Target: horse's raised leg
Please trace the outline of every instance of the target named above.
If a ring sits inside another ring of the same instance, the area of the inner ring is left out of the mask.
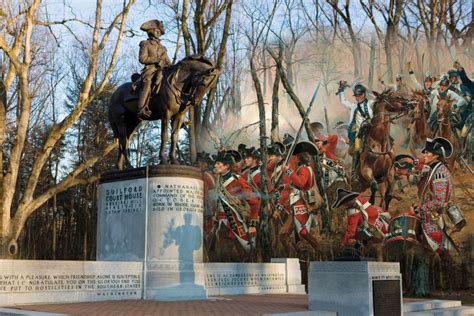
[[[181,127],[184,122],[186,110],[182,112],[184,113],[176,115],[172,122],[171,144],[170,148],[169,157],[171,164],[179,164],[179,162],[176,158],[176,151],[179,133],[179,131]]]
[[[385,210],[387,210],[388,212],[389,205],[393,197],[393,186],[394,182],[389,179],[387,179],[386,182],[386,191],[384,199],[385,201],[385,206],[384,204]]]
[[[168,117],[164,117],[162,118],[161,119],[161,135],[160,154],[160,164],[168,164],[168,161],[166,155],[166,145],[168,141],[168,127],[169,121]]]
[[[378,190],[378,185],[374,177],[372,169],[367,167],[363,167],[361,170],[361,174],[364,179],[368,182],[370,183],[371,196],[370,197],[369,201],[370,205],[375,203],[375,199],[376,193]]]
[[[387,183],[386,181],[382,181],[384,182],[378,184],[378,191],[380,194],[381,199],[380,200],[379,205],[381,208],[384,204],[386,196],[387,188]]]

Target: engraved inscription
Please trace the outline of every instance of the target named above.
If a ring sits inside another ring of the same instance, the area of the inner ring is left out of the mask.
[[[285,273],[207,273],[205,276],[205,283],[206,287],[239,287],[260,286],[263,290],[266,286],[270,286],[285,284]]]
[[[145,195],[145,191],[142,185],[132,184],[130,185],[125,185],[121,186],[109,187],[105,189],[104,205],[105,215],[128,214],[139,213],[143,211],[143,203]]]
[[[5,292],[10,293],[20,292],[23,293],[28,293],[56,291],[66,292],[87,291],[98,291],[97,295],[105,295],[104,291],[112,291],[119,290],[120,294],[116,295],[135,295],[139,293],[141,288],[141,274],[114,273],[94,274],[25,274],[19,273],[17,274],[0,274],[0,294]]]
[[[162,177],[158,183],[153,183],[151,187],[151,199],[152,211],[164,212],[168,211],[189,212],[203,212],[203,189],[202,184],[195,180],[188,180],[188,183],[182,183],[178,184],[174,183],[167,183]]]

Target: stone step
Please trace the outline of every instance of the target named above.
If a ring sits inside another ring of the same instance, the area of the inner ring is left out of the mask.
[[[67,314],[63,314],[46,312],[31,311],[27,310],[23,310],[11,308],[0,308],[0,316],[23,316],[27,315],[36,316],[67,316]]]
[[[425,301],[421,301],[409,302],[403,304],[403,310],[405,313],[410,312],[424,311],[428,310],[439,309],[443,309],[453,307],[457,307],[461,306],[461,301],[453,300],[429,300]]]
[[[474,306],[456,306],[458,307],[453,307],[441,309],[425,310],[426,311],[411,312],[405,313],[402,315],[407,316],[463,316],[474,315]]]
[[[337,312],[323,311],[303,311],[299,312],[280,313],[274,314],[265,314],[262,316],[337,316]]]

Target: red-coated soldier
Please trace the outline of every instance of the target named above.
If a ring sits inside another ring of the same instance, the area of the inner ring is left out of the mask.
[[[231,165],[238,162],[240,155],[237,151],[224,151],[218,153],[214,166],[214,171],[217,175],[216,188],[218,208],[219,208],[219,229],[222,224],[229,229],[230,234],[239,244],[246,253],[250,253],[255,247],[256,228],[259,220],[259,213],[260,201],[255,195],[252,189],[243,177],[231,171]]]
[[[341,206],[347,211],[347,224],[345,234],[341,242],[341,246],[349,247],[354,246],[357,242],[362,243],[369,241],[382,241],[383,237],[388,231],[388,223],[390,216],[383,208],[371,204],[357,192],[352,192],[339,187],[336,193],[337,195],[336,200],[331,207],[335,209]]]
[[[280,231],[281,243],[289,239],[289,235],[296,229],[299,238],[305,240],[316,250],[318,250],[318,242],[311,233],[311,228],[315,222],[314,214],[309,213],[308,205],[304,198],[304,191],[308,191],[316,185],[315,173],[311,166],[311,156],[319,154],[315,144],[305,141],[296,144],[293,154],[298,158],[298,166],[294,171],[290,165],[281,166],[282,171],[285,172],[290,181],[289,187],[290,191],[288,198],[292,218],[291,225],[287,225]],[[286,209],[283,205],[286,201],[286,197],[281,195],[277,209],[273,216],[278,219]]]
[[[260,161],[260,154],[259,150],[254,147],[246,148],[244,152],[244,161],[246,169],[246,173],[241,174],[254,191],[255,192],[260,192],[261,190],[260,186],[261,184]]]

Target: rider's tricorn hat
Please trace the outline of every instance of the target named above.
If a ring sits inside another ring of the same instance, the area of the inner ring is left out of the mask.
[[[448,77],[456,77],[460,75],[458,73],[457,70],[452,69],[448,71]]]
[[[312,142],[304,141],[300,141],[295,147],[293,154],[296,155],[303,152],[306,152],[313,156],[318,154],[318,150],[316,146]]]
[[[215,163],[220,162],[226,164],[232,164],[240,162],[242,158],[239,152],[234,150],[229,150],[225,151],[219,151],[215,159]]]
[[[353,91],[353,95],[355,96],[359,96],[363,94],[364,92],[365,94],[367,90],[364,85],[360,84],[358,84],[354,86]]]
[[[271,145],[267,148],[269,156],[270,155],[274,155],[283,156],[285,153],[285,146],[283,143],[276,141],[278,142],[275,142]]]
[[[442,86],[449,86],[450,84],[450,82],[447,76],[443,76],[439,82],[439,85]]]
[[[433,139],[427,138],[425,147],[422,151],[422,153],[429,152],[440,156],[441,157],[446,159],[451,157],[451,156],[453,152],[453,146],[451,142],[447,139],[442,137],[437,137]]]
[[[140,28],[141,30],[146,32],[150,30],[156,29],[160,29],[161,33],[161,34],[165,34],[163,23],[162,21],[156,20],[155,19],[146,22],[142,24]]]
[[[333,209],[337,208],[341,205],[356,198],[361,194],[357,192],[352,192],[344,189],[342,188],[337,188],[336,195],[336,199],[332,206]]]

